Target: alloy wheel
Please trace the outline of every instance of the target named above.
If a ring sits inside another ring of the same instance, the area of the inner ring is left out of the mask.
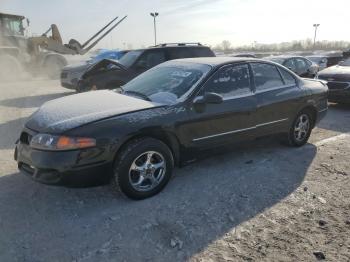
[[[306,114],[301,114],[298,118],[295,124],[294,129],[294,133],[295,139],[299,142],[303,141],[307,136],[310,128],[310,119],[308,115]]]
[[[154,151],[147,151],[135,158],[130,167],[129,172],[129,181],[132,187],[137,191],[143,191],[141,192],[149,191],[153,189],[162,182],[163,179],[166,172],[166,163],[164,157],[161,153]]]

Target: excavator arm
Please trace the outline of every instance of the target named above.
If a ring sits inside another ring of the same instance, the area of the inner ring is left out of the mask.
[[[30,46],[34,53],[39,53],[41,48],[61,54],[82,55],[86,54],[90,50],[94,47],[107,35],[123,21],[128,16],[125,16],[121,19],[119,21],[117,16],[105,26],[96,33],[84,43],[80,44],[77,40],[71,39],[68,44],[63,44],[63,42],[57,26],[53,24],[45,33],[37,37],[33,37],[29,38]],[[47,35],[51,30],[51,36],[48,37]],[[109,28],[106,32],[105,30],[109,27]],[[118,21],[115,23],[113,22]]]

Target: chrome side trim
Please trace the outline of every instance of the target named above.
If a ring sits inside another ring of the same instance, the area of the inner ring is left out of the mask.
[[[277,90],[289,88],[293,87],[297,88],[299,87],[295,84],[288,84],[290,85],[286,85],[275,87],[273,87],[261,90],[257,90],[256,89],[255,94],[260,94],[265,92]]]
[[[321,113],[328,110],[328,107],[327,107],[323,109],[318,111],[318,113]]]
[[[287,118],[283,119],[282,119],[269,122],[259,124],[255,126],[242,129],[239,129],[227,132],[215,134],[213,135],[202,137],[193,139],[192,141],[194,142],[211,138],[225,135],[230,134],[238,133],[254,129],[264,126],[281,122],[286,121],[289,119]]]
[[[197,138],[196,138],[191,141],[198,141],[206,139],[220,136],[230,134],[237,133],[250,130],[253,129],[257,128],[255,127],[250,127],[248,128],[235,130],[223,133],[216,134],[208,136]]]
[[[260,127],[272,124],[281,122],[286,121],[289,119],[287,118],[283,119],[282,119],[269,122],[263,123],[256,125],[256,127]]]

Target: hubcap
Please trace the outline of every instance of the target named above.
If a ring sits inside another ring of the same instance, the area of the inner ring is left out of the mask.
[[[308,116],[309,115],[303,114],[301,115],[300,115],[296,122],[294,129],[294,135],[296,140],[300,142],[304,140],[306,137],[309,131],[310,127],[310,120]]]
[[[129,170],[129,180],[133,188],[138,191],[147,191],[151,190],[157,186],[163,180],[166,170],[166,164],[163,155],[158,152],[152,151],[147,151],[138,156],[133,162]]]

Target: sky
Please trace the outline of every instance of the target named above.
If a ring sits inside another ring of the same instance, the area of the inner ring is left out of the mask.
[[[52,23],[58,24],[64,42],[68,42],[72,37],[80,42],[85,41],[114,17],[128,15],[127,19],[123,22],[108,36],[97,47],[112,48],[130,47],[135,48],[154,45],[153,19],[149,12],[158,12],[157,23],[157,43],[186,42],[199,42],[213,46],[225,40],[229,40],[233,46],[249,45],[256,41],[258,43],[274,43],[313,38],[314,31],[313,24],[320,23],[317,40],[343,40],[350,41],[350,31],[346,29],[349,23],[350,0],[203,0],[0,0],[0,12],[24,15],[30,19],[30,33],[39,35],[46,31]]]

